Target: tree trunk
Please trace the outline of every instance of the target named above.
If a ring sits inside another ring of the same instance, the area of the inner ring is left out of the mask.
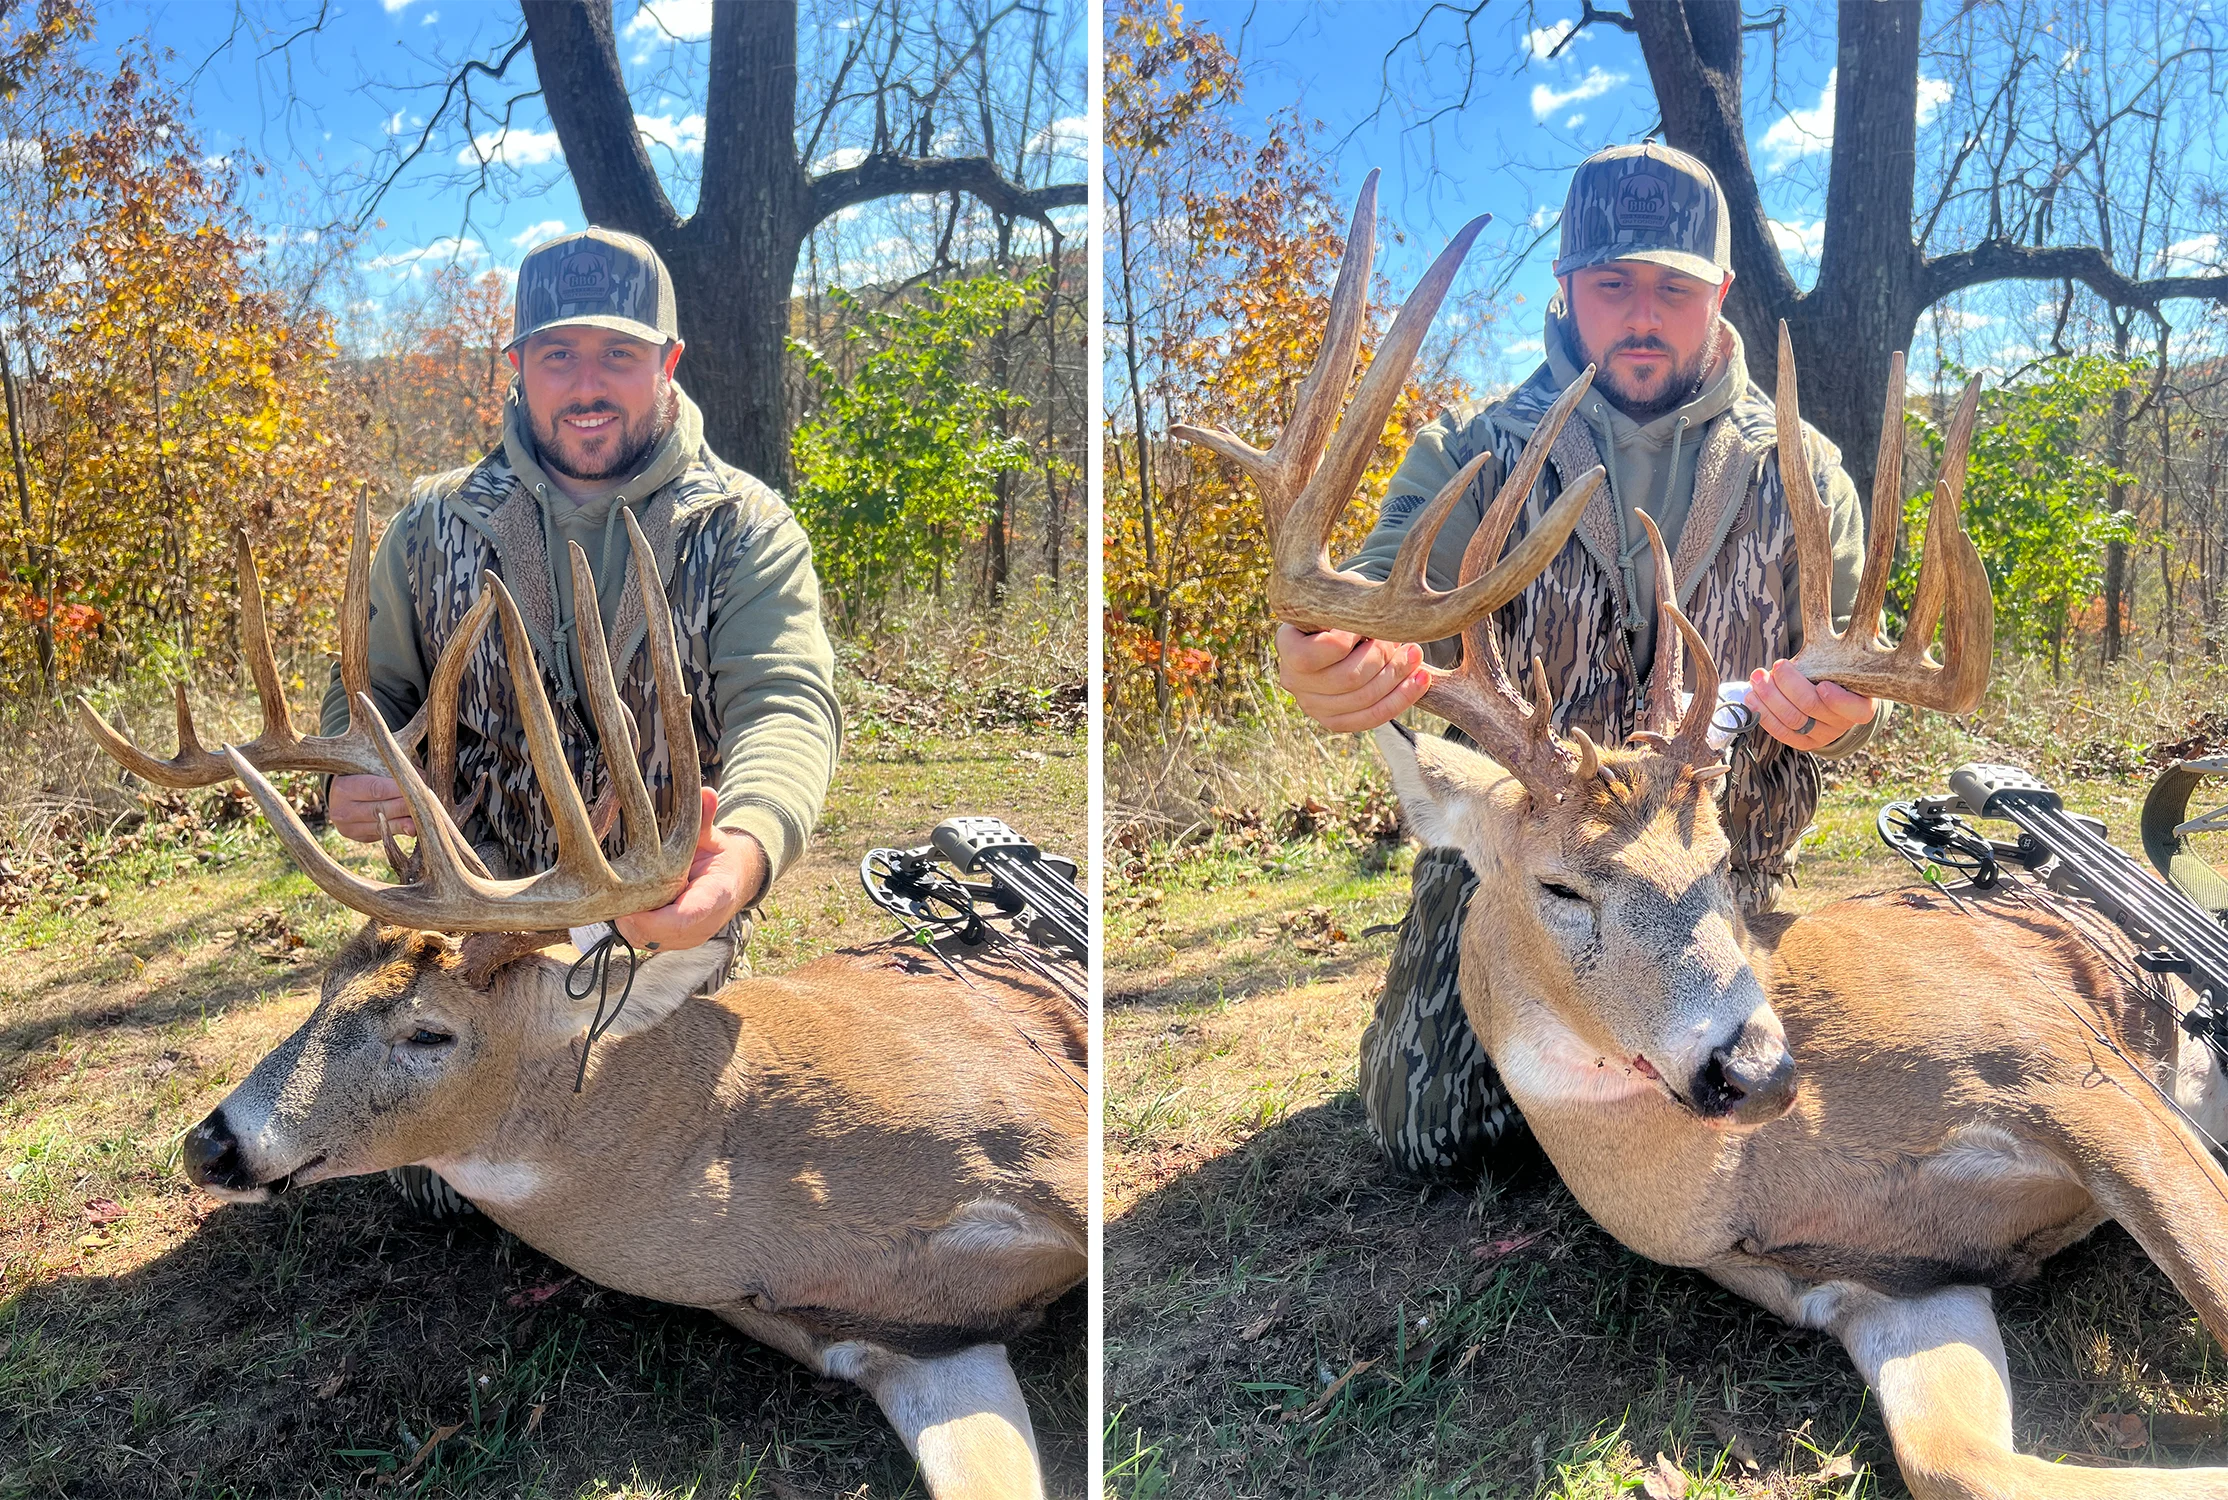
[[[27,589],[37,574],[34,528],[27,455],[23,433],[22,404],[12,362],[4,342],[0,340],[0,386],[4,391],[25,556],[24,575]],[[51,691],[55,681],[55,659],[51,611],[39,618],[34,626],[35,656],[44,686]]]
[[[1746,344],[1750,376],[1767,392],[1776,388],[1778,325],[1785,320],[1800,376],[1800,405],[1803,418],[1837,443],[1868,514],[1892,353],[1907,349],[1922,308],[1923,261],[1910,232],[1914,188],[1919,7],[1913,0],[1844,0],[1840,8],[1836,116],[1828,183],[1825,245],[1817,285],[1807,295],[1798,289],[1773,241],[1746,146],[1740,110],[1742,71],[1739,7],[1713,0],[1634,6],[1634,22],[1671,144],[1707,162],[1727,194],[1735,279],[1724,308]]]
[[[2101,643],[2101,662],[2106,666],[2120,659],[2123,650],[2122,625],[2129,582],[2127,544],[2116,538],[2107,543],[2103,584],[2104,614]],[[2105,455],[2106,464],[2116,472],[2125,472],[2133,395],[2124,383],[2113,391]],[[2115,358],[2125,364],[2130,349],[2130,317],[2116,311],[2113,317]],[[2107,503],[2114,514],[2126,509],[2126,485],[2116,479],[2108,486]]]

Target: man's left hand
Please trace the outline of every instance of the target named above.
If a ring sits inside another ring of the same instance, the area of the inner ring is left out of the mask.
[[[1877,706],[1875,700],[1830,682],[1811,682],[1784,658],[1767,670],[1752,672],[1747,704],[1757,712],[1761,727],[1774,738],[1796,749],[1815,751],[1835,742],[1857,725],[1872,722]]]
[[[619,918],[615,924],[623,937],[638,950],[660,952],[693,948],[716,936],[737,913],[761,896],[770,876],[765,852],[752,834],[715,826],[716,793],[709,787],[702,789],[700,834],[687,883],[667,906]]]

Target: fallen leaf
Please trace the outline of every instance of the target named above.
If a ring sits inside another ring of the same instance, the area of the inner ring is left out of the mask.
[[[2163,1445],[2188,1445],[2216,1441],[2223,1435],[2223,1420],[2221,1416],[2190,1413],[2160,1412],[2150,1418],[2150,1432],[2153,1441]]]
[[[541,1424],[546,1408],[547,1403],[536,1403],[532,1408],[523,1429],[524,1435],[530,1435],[536,1431]]]
[[[568,1276],[559,1280],[523,1290],[506,1298],[506,1305],[513,1308],[539,1307],[578,1278],[574,1276]]]
[[[331,1400],[344,1387],[354,1370],[356,1358],[352,1351],[345,1354],[336,1372],[317,1386],[314,1393],[319,1399]]]
[[[114,1201],[106,1198],[95,1198],[86,1202],[85,1217],[93,1225],[102,1226],[115,1222],[125,1217],[125,1210]]]
[[[1266,1334],[1288,1310],[1291,1302],[1291,1294],[1287,1292],[1278,1297],[1266,1311],[1238,1334],[1239,1342],[1248,1343],[1256,1341]]]
[[[1744,1468],[1753,1471],[1760,1469],[1760,1463],[1752,1445],[1729,1418],[1714,1413],[1704,1415],[1705,1424],[1733,1460]]]
[[[1830,1457],[1824,1460],[1814,1476],[1815,1480],[1823,1480],[1855,1477],[1857,1470],[1853,1452]]]
[[[2149,1428],[2143,1417],[2135,1413],[2104,1413],[2093,1419],[2093,1424],[2113,1447],[2121,1449],[2133,1449],[2145,1447],[2149,1442]]]
[[[1301,1422],[1313,1420],[1327,1411],[1334,1400],[1352,1380],[1372,1366],[1377,1361],[1370,1359],[1355,1361],[1318,1396],[1303,1409],[1286,1417],[1287,1421]]]
[[[1454,1366],[1454,1370],[1457,1374],[1466,1369],[1483,1349],[1483,1343],[1470,1345],[1459,1358]]]
[[[103,1232],[96,1231],[83,1236],[75,1242],[79,1249],[94,1249],[105,1248],[112,1244],[110,1237]]]
[[[1688,1479],[1684,1472],[1659,1450],[1653,1468],[1643,1477],[1642,1490],[1649,1500],[1685,1500],[1688,1489]]]
[[[1470,1253],[1473,1258],[1486,1262],[1494,1261],[1526,1248],[1543,1238],[1546,1231],[1542,1230],[1527,1235],[1503,1237],[1488,1243],[1481,1243],[1473,1247]]]
[[[405,1466],[394,1475],[387,1478],[386,1483],[399,1483],[417,1470],[426,1462],[437,1447],[461,1430],[462,1423],[438,1427]]]

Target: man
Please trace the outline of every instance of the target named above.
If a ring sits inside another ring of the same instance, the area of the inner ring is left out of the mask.
[[[1745,676],[1759,731],[1740,741],[1724,795],[1735,885],[1748,911],[1774,905],[1819,798],[1819,761],[1857,749],[1873,732],[1875,701],[1829,683],[1810,683],[1788,662],[1801,647],[1796,566],[1769,396],[1749,382],[1740,336],[1720,314],[1732,277],[1725,197],[1706,165],[1685,153],[1653,143],[1607,148],[1580,164],[1567,193],[1541,367],[1500,402],[1445,414],[1422,431],[1391,484],[1377,524],[1350,570],[1382,581],[1413,517],[1481,450],[1494,454],[1435,540],[1428,576],[1435,587],[1453,587],[1462,554],[1498,484],[1557,395],[1591,363],[1597,374],[1515,526],[1520,537],[1563,487],[1599,463],[1607,479],[1557,560],[1494,620],[1509,663],[1541,658],[1555,697],[1555,729],[1582,728],[1601,744],[1623,743],[1650,693],[1677,687],[1647,681],[1657,621],[1654,556],[1633,509],[1645,510],[1663,532],[1682,602],[1729,680]],[[1514,1167],[1528,1157],[1526,1131],[1465,1020],[1456,985],[1460,921],[1476,882],[1459,853],[1434,849],[1417,859],[1412,902],[1361,1057],[1360,1087],[1375,1133],[1396,1167],[1427,1178]],[[1425,646],[1282,628],[1277,635],[1281,681],[1313,718],[1332,730],[1361,731],[1392,720],[1423,695]],[[1845,625],[1862,562],[1861,508],[1834,446],[1807,428],[1808,461],[1831,512],[1835,628]]]
[[[537,246],[520,264],[508,356],[516,375],[506,402],[503,443],[473,466],[419,481],[407,506],[383,535],[372,564],[370,646],[373,697],[389,724],[403,724],[423,701],[433,662],[476,598],[483,568],[501,575],[527,624],[572,770],[592,802],[609,778],[584,707],[576,611],[596,608],[610,646],[620,695],[646,739],[640,761],[664,817],[673,754],[696,755],[704,778],[698,850],[688,882],[668,906],[619,920],[618,933],[651,961],[694,963],[716,987],[740,960],[749,911],[804,849],[833,773],[841,726],[809,542],[784,503],[761,482],[723,463],[704,443],[700,412],[672,378],[682,351],[671,277],[651,246],[636,237],[593,227]],[[554,865],[557,848],[514,705],[499,630],[490,630],[468,666],[460,698],[457,797],[480,796],[462,830],[498,875],[520,875]],[[666,745],[644,644],[646,603],[672,610],[695,721],[695,745]],[[352,840],[378,841],[380,813],[398,833],[416,832],[398,786],[385,776],[341,776],[330,787],[330,821]],[[666,599],[640,599],[622,509],[632,510],[655,554]],[[425,1169],[404,1169],[397,1182],[420,1208],[456,1212],[462,1202]],[[575,600],[566,543],[581,545],[596,576],[598,598]],[[321,711],[325,733],[345,729],[348,711],[336,670]]]

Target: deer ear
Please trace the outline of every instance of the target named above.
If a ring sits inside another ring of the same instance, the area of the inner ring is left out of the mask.
[[[1478,814],[1486,808],[1489,789],[1509,776],[1495,761],[1457,742],[1438,736],[1421,736],[1396,721],[1373,730],[1373,737],[1386,761],[1408,831],[1427,847],[1457,849],[1476,863],[1482,853]]]

